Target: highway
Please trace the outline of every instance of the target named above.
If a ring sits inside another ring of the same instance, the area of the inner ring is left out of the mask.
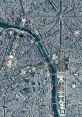
[[[49,71],[51,75],[52,73],[52,109],[54,113],[54,117],[59,117],[59,116],[56,103],[56,85],[55,87],[56,81],[56,74],[55,76],[56,72],[56,68],[55,67],[51,62],[45,49],[45,48],[40,41],[39,37],[35,34],[29,29],[24,27],[21,27],[21,31],[24,31],[28,33],[32,36],[33,36],[35,40],[34,40],[37,45],[38,48],[41,54],[44,58],[48,65]],[[12,25],[4,22],[0,22],[0,27],[5,28],[5,29],[12,28],[20,30],[20,26],[18,25]]]

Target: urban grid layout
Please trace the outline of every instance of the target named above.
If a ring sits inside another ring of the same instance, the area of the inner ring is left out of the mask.
[[[0,0],[0,117],[82,117],[82,0]]]

